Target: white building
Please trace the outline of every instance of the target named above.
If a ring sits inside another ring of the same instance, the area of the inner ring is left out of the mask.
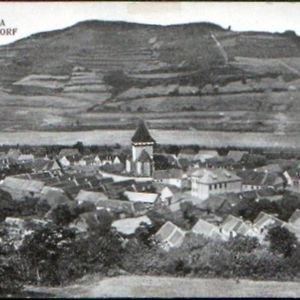
[[[191,174],[191,194],[196,197],[202,200],[208,199],[210,195],[220,194],[232,192],[240,192],[242,186],[241,182],[241,178],[229,171],[224,169],[213,169],[215,170],[207,169],[200,169]]]

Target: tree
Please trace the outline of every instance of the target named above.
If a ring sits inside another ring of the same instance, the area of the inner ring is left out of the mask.
[[[84,146],[82,142],[80,141],[78,141],[73,147],[77,149],[78,149],[78,150],[82,155],[84,152]]]
[[[277,253],[282,254],[286,257],[288,257],[292,255],[297,245],[297,239],[294,233],[290,232],[287,228],[278,226],[277,226],[270,229],[266,238],[270,241],[270,251],[274,253]]]

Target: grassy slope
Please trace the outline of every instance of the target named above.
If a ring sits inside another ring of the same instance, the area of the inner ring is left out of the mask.
[[[300,282],[294,282],[257,281],[247,280],[242,280],[238,283],[232,279],[173,278],[169,277],[139,276],[123,276],[121,277],[106,278],[102,280],[91,280],[85,283],[59,288],[28,287],[27,290],[43,293],[51,294],[57,297],[126,297],[300,297]]]

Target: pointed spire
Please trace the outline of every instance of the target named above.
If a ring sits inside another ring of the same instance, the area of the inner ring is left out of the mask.
[[[143,120],[140,120],[137,128],[134,135],[133,136],[131,140],[134,143],[155,143],[155,141],[151,136]]]

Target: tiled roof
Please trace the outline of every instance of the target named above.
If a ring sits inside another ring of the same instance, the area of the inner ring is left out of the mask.
[[[134,143],[155,143],[155,141],[151,136],[144,122],[142,121],[140,121],[136,130],[131,140]]]

